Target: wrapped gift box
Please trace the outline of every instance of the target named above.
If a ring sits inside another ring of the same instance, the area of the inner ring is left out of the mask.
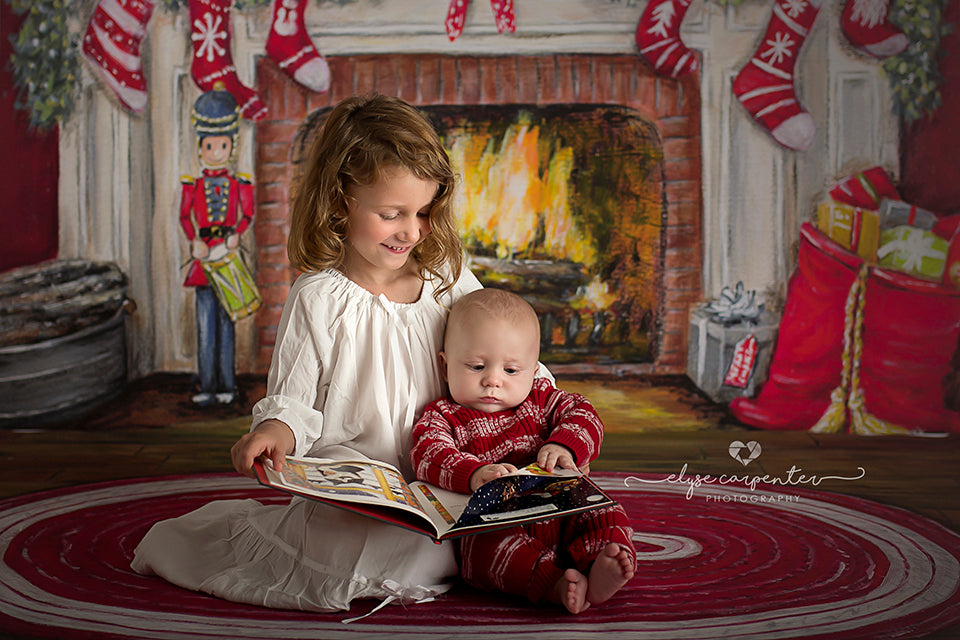
[[[880,266],[900,271],[919,277],[932,280],[940,280],[944,272],[949,245],[947,241],[928,231],[909,226],[899,226],[882,232],[878,256]]]
[[[907,225],[926,230],[932,230],[938,221],[938,217],[933,213],[902,201],[884,198],[881,203],[879,214],[881,228],[888,229],[899,226]]]
[[[753,396],[757,383],[765,379],[776,338],[779,321],[778,315],[763,310],[757,322],[743,322],[727,325],[714,321],[712,315],[702,306],[691,311],[686,373],[699,389],[716,402],[726,403],[738,396]],[[738,353],[738,345],[747,345],[751,335],[755,340],[752,355],[755,359],[748,377],[743,371],[739,366],[743,349]]]
[[[869,210],[837,203],[822,203],[816,209],[816,226],[832,239],[847,249],[854,252],[867,262],[876,263],[880,234],[880,222],[877,213]]]
[[[887,173],[882,166],[875,166],[846,178],[832,188],[829,192],[832,199],[839,203],[875,210],[879,207],[883,198],[899,199],[898,191]]]

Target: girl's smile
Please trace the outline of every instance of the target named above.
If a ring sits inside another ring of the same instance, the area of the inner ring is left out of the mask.
[[[397,246],[397,247],[389,245],[384,245],[387,249],[396,253],[401,254],[405,253],[410,250],[413,246],[402,246],[404,247]]]

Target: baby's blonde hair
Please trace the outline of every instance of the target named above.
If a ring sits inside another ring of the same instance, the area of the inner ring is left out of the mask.
[[[468,319],[474,319],[481,316],[504,319],[509,321],[517,327],[521,327],[525,322],[531,325],[535,330],[537,343],[539,346],[540,334],[539,320],[533,307],[519,295],[502,289],[492,288],[482,288],[471,292],[458,299],[449,313],[445,338],[450,335],[450,328]]]
[[[295,181],[290,230],[287,247],[290,264],[303,271],[311,272],[340,266],[344,260],[348,210],[348,187],[373,185],[388,169],[403,167],[421,179],[437,182],[439,186],[430,208],[429,217],[431,232],[413,251],[421,279],[438,278],[442,282],[433,295],[438,298],[451,288],[462,267],[463,249],[452,211],[452,198],[456,180],[448,156],[436,131],[426,118],[412,106],[400,99],[381,95],[346,98],[332,110],[311,146],[305,166]],[[442,271],[445,265],[449,267],[449,274]]]

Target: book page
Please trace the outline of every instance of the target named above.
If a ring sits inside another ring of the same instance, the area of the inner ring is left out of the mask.
[[[264,468],[273,484],[294,490],[301,494],[331,500],[405,508],[422,513],[422,508],[397,469],[389,465],[368,461],[313,459],[300,459],[288,457],[281,473],[276,472],[268,463]]]
[[[471,498],[470,494],[464,494],[451,491],[422,482],[412,482],[410,487],[424,512],[434,524],[439,535],[443,535],[456,524]]]
[[[614,502],[583,474],[550,474],[528,473],[505,475],[486,483],[473,494],[454,527],[455,531],[469,531],[496,526],[508,526],[593,509]]]
[[[559,477],[573,477],[583,475],[578,469],[568,469],[555,466],[554,470],[549,472],[540,467],[538,463],[534,462],[512,473],[504,474],[507,476],[520,476],[533,475]]]

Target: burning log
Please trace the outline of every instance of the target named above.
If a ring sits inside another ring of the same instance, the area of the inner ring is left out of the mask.
[[[589,281],[582,265],[576,262],[560,260],[537,260],[503,259],[473,255],[470,258],[470,268],[481,281],[502,288],[510,290],[520,295],[531,295],[559,301],[571,298],[579,287]]]

